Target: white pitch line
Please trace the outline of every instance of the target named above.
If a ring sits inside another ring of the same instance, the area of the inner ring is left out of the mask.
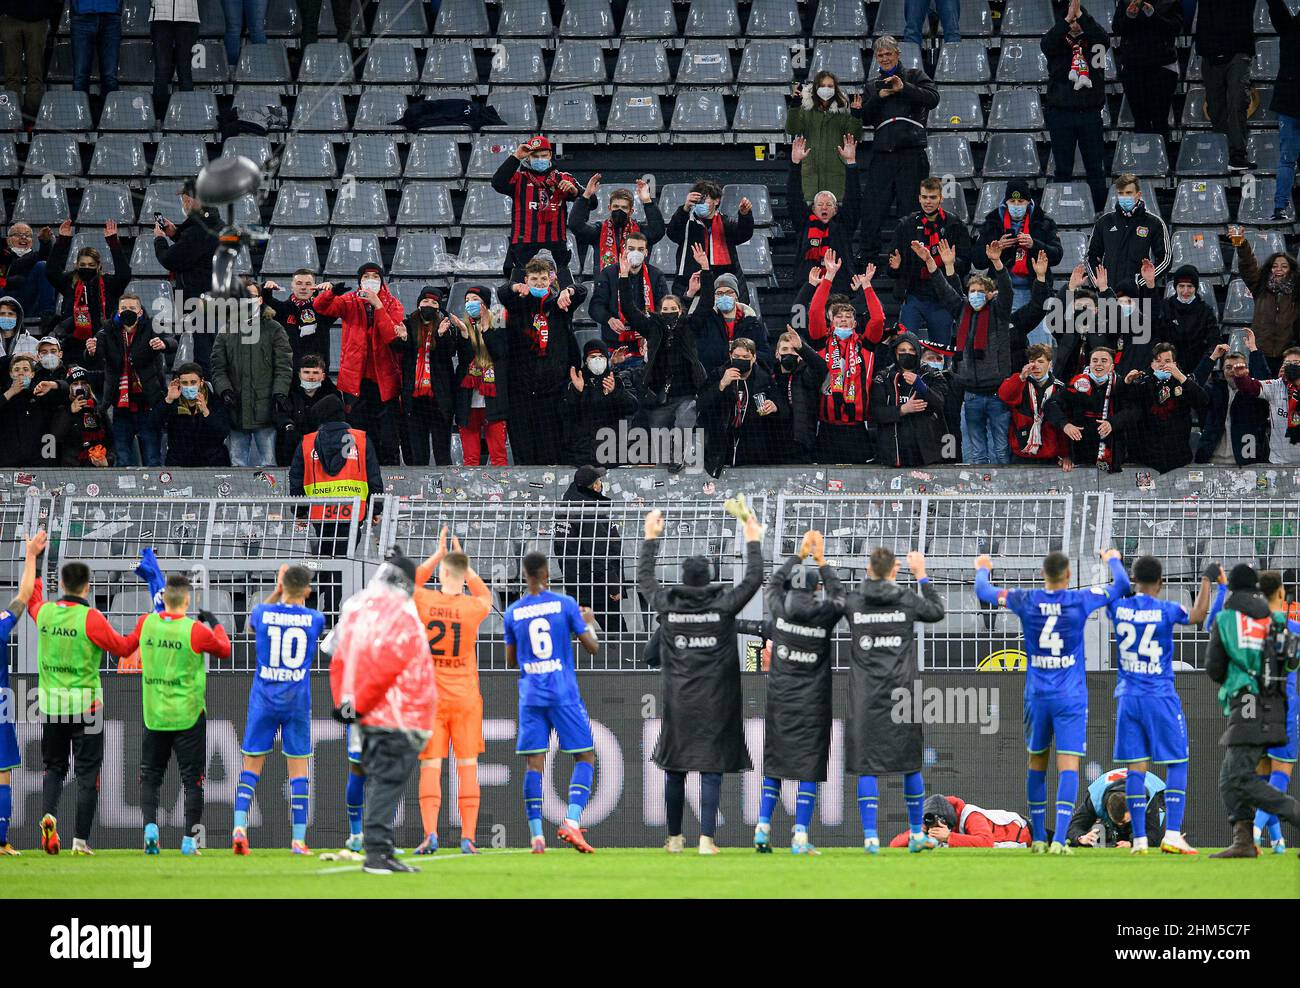
[[[421,856],[420,865],[462,859],[472,859],[476,855],[464,855],[458,853],[439,857],[433,856]],[[319,870],[317,875],[328,875],[359,871],[363,866],[362,861],[349,866]],[[531,853],[530,849],[502,849],[490,851],[486,856],[491,857],[514,854]],[[429,860],[422,860],[427,857]]]

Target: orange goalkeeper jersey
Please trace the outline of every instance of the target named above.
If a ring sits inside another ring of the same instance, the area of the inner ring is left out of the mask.
[[[434,664],[439,703],[451,706],[459,702],[476,698],[479,692],[476,648],[478,627],[491,611],[491,593],[484,582],[472,572],[468,575],[467,584],[470,594],[452,595],[426,588],[425,583],[433,576],[433,568],[421,566],[416,575],[415,604],[428,638],[430,653]]]

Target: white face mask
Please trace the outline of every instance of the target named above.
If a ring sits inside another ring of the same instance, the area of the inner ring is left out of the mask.
[[[628,250],[628,258],[629,262],[632,267],[639,267],[645,259],[645,254],[643,251],[635,250]]]
[[[816,93],[819,98],[824,101],[830,101],[835,93],[834,87],[828,86],[817,87]]]
[[[10,245],[10,249],[13,254],[18,257],[22,257],[31,252],[32,248],[30,247],[19,247]]]
[[[61,362],[59,355],[52,353],[48,353],[39,357],[39,361],[42,367],[48,370],[54,370],[58,368]]]
[[[606,370],[608,365],[606,357],[592,357],[587,362],[587,366],[590,372],[595,376],[602,376]]]
[[[314,380],[300,380],[300,385],[303,390],[310,393],[320,388],[323,382]]]
[[[362,289],[377,293],[381,286],[381,282],[376,279],[366,279],[361,282]]]

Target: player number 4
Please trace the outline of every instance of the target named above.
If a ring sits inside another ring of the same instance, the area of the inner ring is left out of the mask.
[[[1055,628],[1057,620],[1057,616],[1049,616],[1046,621],[1040,634],[1039,649],[1046,651],[1050,651],[1053,656],[1059,656],[1063,648],[1063,640],[1060,635],[1056,633]]]

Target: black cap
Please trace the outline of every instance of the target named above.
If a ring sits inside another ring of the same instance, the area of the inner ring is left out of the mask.
[[[588,340],[583,347],[583,355],[584,359],[590,354],[594,352],[600,353],[604,355],[608,355],[608,349],[600,340]]]
[[[310,413],[311,421],[316,428],[328,423],[346,421],[346,411],[342,399],[336,394],[331,394],[323,397],[314,403]]]
[[[438,302],[440,308],[444,300],[444,295],[441,289],[435,286],[427,285],[422,288],[417,301],[417,305],[427,298],[433,298]]]
[[[415,561],[406,556],[401,548],[395,545],[389,551],[385,561],[399,570],[410,579],[413,583],[416,577],[417,565]]]
[[[1237,563],[1230,572],[1228,580],[1229,589],[1233,591],[1255,589],[1258,585],[1258,575],[1255,568],[1246,563]]]
[[[192,197],[196,197],[196,179],[192,178],[186,178],[181,184],[180,193]]]
[[[580,488],[590,488],[601,478],[606,474],[605,468],[588,465],[578,467],[574,475],[573,481],[576,486]]]
[[[706,556],[697,555],[686,558],[682,564],[682,575],[683,583],[687,586],[699,587],[706,586],[712,581],[712,565]]]
[[[357,269],[357,276],[359,280],[368,271],[374,271],[383,277],[383,270],[380,264],[372,262],[365,262]]]

